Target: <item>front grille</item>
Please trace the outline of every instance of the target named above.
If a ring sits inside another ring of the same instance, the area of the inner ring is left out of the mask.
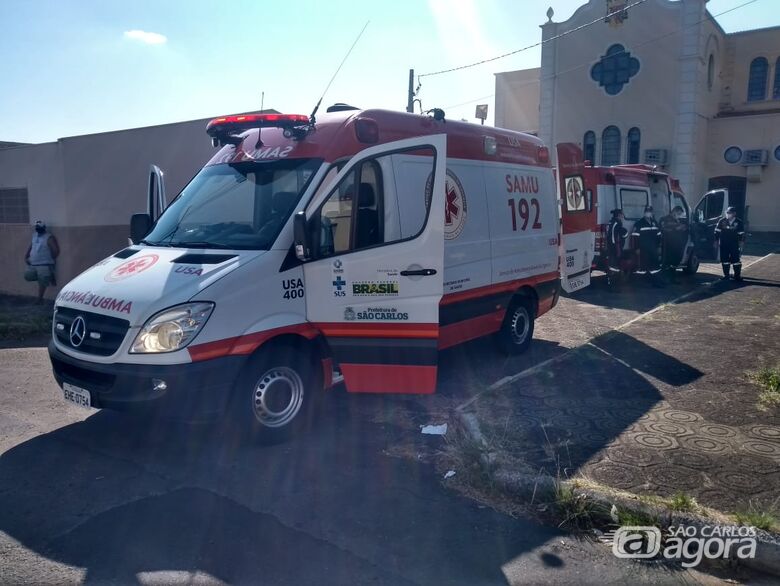
[[[100,390],[105,391],[109,389],[113,386],[115,379],[115,375],[82,368],[56,358],[52,358],[52,364],[58,376],[65,381],[90,390]]]
[[[54,314],[54,333],[58,341],[65,346],[87,353],[103,356],[109,356],[116,352],[123,340],[129,327],[129,321],[100,314],[62,307],[57,307]],[[85,324],[85,333],[83,341],[80,345],[76,346],[71,342],[71,326],[78,316],[83,317]]]

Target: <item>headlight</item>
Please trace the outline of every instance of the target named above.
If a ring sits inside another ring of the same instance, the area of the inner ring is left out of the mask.
[[[158,353],[175,351],[185,347],[197,334],[206,322],[213,310],[214,304],[210,302],[198,302],[180,305],[162,311],[154,315],[146,322],[137,335],[130,351],[132,353]]]

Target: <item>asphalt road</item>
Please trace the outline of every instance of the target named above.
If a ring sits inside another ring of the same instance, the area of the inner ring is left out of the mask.
[[[576,299],[566,299],[549,315],[540,320],[532,352],[506,361],[485,340],[443,353],[438,395],[430,397],[349,396],[337,387],[329,398],[316,427],[285,444],[265,447],[242,444],[231,433],[149,419],[133,419],[109,412],[87,411],[64,403],[52,378],[44,347],[0,349],[0,582],[5,583],[168,584],[172,583],[333,584],[458,584],[717,583],[712,577],[616,559],[605,547],[529,520],[508,517],[450,492],[429,459],[447,438],[420,435],[419,424],[437,422],[448,409],[504,376],[514,374],[675,297],[713,276],[706,273],[663,290],[636,286],[615,295],[598,282]]]

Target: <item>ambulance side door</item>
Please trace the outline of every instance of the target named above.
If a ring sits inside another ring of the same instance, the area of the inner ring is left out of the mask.
[[[304,264],[307,317],[325,336],[349,392],[431,393],[435,391],[437,372],[439,325],[439,303],[443,294],[444,190],[446,167],[446,135],[441,134],[397,141],[369,148],[354,156],[335,177],[330,187],[307,205],[306,215],[313,237],[312,259]]]
[[[719,220],[723,217],[728,206],[728,190],[718,189],[706,193],[698,203],[693,213],[692,224],[693,239],[696,251],[700,259],[716,259],[718,254],[715,245],[715,229]]]

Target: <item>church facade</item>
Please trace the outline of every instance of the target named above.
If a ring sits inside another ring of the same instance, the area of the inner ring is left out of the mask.
[[[564,22],[555,22],[552,9],[541,28],[543,43],[540,68],[496,74],[496,126],[537,133],[546,143],[573,142],[582,145],[586,159],[597,165],[644,163],[656,165],[678,178],[692,207],[707,190],[725,187],[745,200],[749,231],[780,231],[780,27],[726,33],[708,11],[705,0],[648,0],[632,7],[636,0],[590,0]]]

